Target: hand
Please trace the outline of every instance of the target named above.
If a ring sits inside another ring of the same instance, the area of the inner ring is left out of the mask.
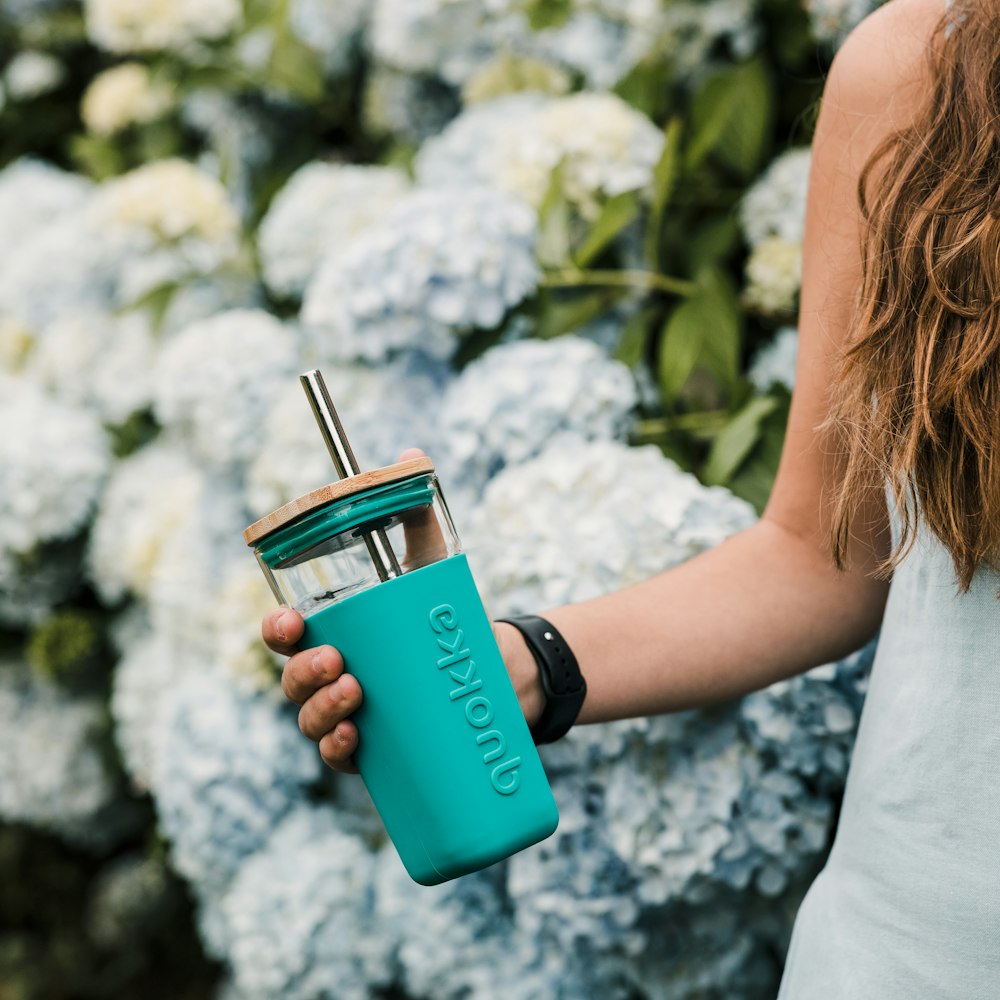
[[[343,657],[334,647],[327,645],[301,650],[296,644],[303,634],[304,623],[300,614],[288,608],[279,608],[265,617],[262,628],[263,640],[273,651],[290,656],[284,666],[281,683],[283,693],[294,703],[300,706],[299,726],[304,735],[318,743],[320,755],[328,766],[343,773],[358,773],[353,757],[358,741],[357,727],[349,718],[362,702],[362,690],[356,678],[346,672]]]
[[[358,773],[353,757],[358,745],[358,730],[349,717],[361,704],[363,696],[358,679],[346,672],[343,657],[335,647],[327,645],[301,650],[297,644],[303,633],[304,623],[300,613],[288,608],[279,608],[265,616],[261,629],[264,641],[274,652],[290,656],[283,669],[281,685],[286,697],[300,707],[299,726],[304,735],[318,743],[321,757],[328,766],[343,773]],[[537,665],[520,632],[508,623],[494,623],[493,630],[503,659],[529,726],[537,722],[544,705],[544,696],[539,683]],[[403,562],[407,570],[438,560],[446,554],[445,541],[437,521],[429,512],[421,512],[403,520],[406,552]],[[422,457],[424,452],[410,448],[400,456],[400,461]]]
[[[360,685],[354,676],[346,672],[343,657],[337,649],[329,645],[300,650],[297,644],[303,633],[304,623],[300,613],[288,608],[279,608],[265,617],[261,628],[264,642],[277,653],[289,656],[282,673],[282,689],[289,700],[300,706],[299,726],[304,735],[318,743],[321,757],[328,766],[343,773],[358,773],[353,757],[358,744],[358,730],[349,717],[360,705],[363,697]],[[428,510],[403,518],[406,553],[403,562],[406,569],[410,570],[442,558],[446,553],[445,541],[437,521]],[[424,453],[418,449],[408,449],[400,455],[399,462],[422,457]]]

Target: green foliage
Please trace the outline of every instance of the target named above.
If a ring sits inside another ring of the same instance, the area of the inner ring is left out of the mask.
[[[121,459],[126,457],[153,440],[159,432],[159,426],[150,410],[142,410],[132,414],[121,424],[106,427],[111,437],[112,451],[116,458]]]
[[[557,27],[566,23],[573,11],[574,5],[573,0],[523,0],[522,5],[532,29],[538,31],[553,27]]]
[[[43,676],[74,690],[80,690],[98,686],[113,659],[102,629],[100,618],[94,613],[77,609],[66,609],[53,614],[31,632],[26,647],[26,656],[33,669]]]
[[[659,346],[658,367],[659,384],[666,407],[676,405],[683,397],[710,408],[729,397],[737,381],[741,333],[741,318],[732,284],[720,269],[710,266],[697,275],[695,292],[672,311],[665,324]],[[699,370],[710,380],[692,384],[692,376]]]
[[[749,178],[760,168],[768,143],[774,112],[773,86],[768,68],[763,59],[755,58],[741,65],[725,69],[709,79],[695,99],[692,110],[692,138],[687,150],[687,168],[694,171],[710,156],[742,178]]]
[[[779,462],[784,441],[789,411],[790,396],[785,390],[775,389],[771,397],[776,403],[756,424],[755,439],[743,458],[735,467],[726,482],[728,488],[754,505],[758,512],[762,512],[770,494]]]

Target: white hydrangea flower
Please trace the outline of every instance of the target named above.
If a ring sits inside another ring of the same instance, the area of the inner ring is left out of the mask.
[[[788,243],[801,245],[803,239],[808,179],[811,160],[811,149],[807,147],[789,150],[776,158],[743,197],[739,210],[741,223],[747,242],[754,248],[770,237],[778,237]]]
[[[557,167],[561,167],[564,192],[586,217],[593,217],[599,209],[600,199],[635,190],[646,195],[651,189],[654,168],[663,151],[664,135],[648,118],[611,93],[588,92],[558,97],[545,97],[533,93],[517,94],[471,106],[439,135],[425,142],[414,163],[419,182],[446,187],[478,183],[497,185],[539,208]]]
[[[743,294],[744,303],[750,308],[762,314],[771,316],[788,314],[794,311],[801,285],[802,275],[802,245],[775,236],[766,238],[754,247],[746,263],[747,286]]]
[[[325,260],[306,290],[301,317],[319,339],[318,350],[338,360],[380,361],[400,351],[419,351],[440,359],[451,355],[458,335],[473,328],[494,329],[509,311],[535,289],[540,274],[533,254],[538,229],[534,212],[519,200],[492,189],[463,187],[456,189],[417,190],[400,200],[389,215],[360,234],[350,247]]]
[[[249,696],[241,693],[225,678],[205,664],[198,675],[188,674],[175,685],[169,700],[160,747],[153,759],[152,787],[161,829],[170,841],[174,868],[189,881],[202,899],[218,897],[250,855],[264,847],[277,823],[303,800],[306,788],[318,779],[322,765],[315,747],[297,730],[294,707],[281,697]]]
[[[157,347],[149,318],[139,313],[119,315],[91,307],[68,312],[53,322],[38,339],[23,368],[59,399],[90,409],[108,425],[120,425],[132,414],[150,405]]]
[[[24,50],[16,53],[7,65],[3,73],[3,83],[8,99],[15,101],[27,101],[46,94],[60,85],[65,77],[65,69],[62,63],[51,54],[33,50]]]
[[[499,345],[468,366],[445,391],[439,416],[442,449],[438,462],[452,498],[459,489],[476,500],[488,480],[505,466],[524,462],[541,452],[556,434],[569,431],[588,439],[624,439],[637,400],[634,380],[626,366],[605,356],[599,346],[578,337],[567,336],[549,341],[528,340]]]
[[[757,0],[704,0],[663,4],[646,0],[577,0],[557,23],[536,30],[518,0],[418,0],[378,0],[374,11],[371,46],[376,61],[413,75],[436,75],[452,86],[463,86],[483,63],[500,51],[525,57],[550,60],[579,74],[590,88],[609,89],[642,59],[661,51],[670,53],[672,65],[685,77],[704,67],[713,48],[721,41],[737,59],[747,58],[760,39],[755,19]]]
[[[111,136],[135,124],[140,124],[155,120],[170,110],[174,103],[174,94],[169,86],[154,83],[148,67],[138,62],[126,62],[111,68],[97,75],[85,91],[81,104],[81,115],[86,128],[97,135]]]
[[[0,376],[0,424],[9,431],[0,437],[0,562],[5,562],[14,554],[27,553],[40,543],[71,538],[87,524],[112,463],[108,438],[96,416],[80,407],[61,402],[42,391],[32,379]]]
[[[809,15],[811,29],[817,40],[824,43],[838,45],[859,22],[881,4],[882,0],[804,0],[804,6]]]
[[[152,625],[173,637],[180,645],[189,645],[202,650],[213,648],[217,642],[218,626],[214,611],[216,598],[233,565],[247,556],[241,534],[247,520],[236,483],[208,478],[203,481],[197,501],[170,533],[169,542],[160,549],[146,595]]]
[[[124,642],[122,654],[114,670],[110,702],[115,742],[125,768],[135,789],[144,792],[151,790],[155,763],[163,742],[171,693],[187,676],[194,676],[204,670],[204,664],[164,632],[152,630],[147,626]]]
[[[279,295],[299,298],[323,256],[349,246],[359,233],[384,217],[409,187],[406,175],[396,168],[312,162],[296,171],[276,196],[260,225],[258,244],[264,279],[269,288]]]
[[[225,189],[218,180],[184,160],[173,158],[149,162],[108,182],[101,188],[101,196],[110,220],[133,229],[148,232],[157,242],[178,243],[190,240],[195,247],[213,248],[217,245],[231,247],[239,232],[239,220],[230,203]]]
[[[586,0],[573,4],[564,22],[536,30],[532,29],[523,5],[514,0],[493,4],[495,10],[504,14],[493,22],[490,33],[495,50],[518,52],[527,56],[546,60],[580,74],[588,88],[610,90],[642,58],[650,43],[650,33],[656,26],[655,6],[642,0]]]
[[[36,159],[22,157],[0,170],[0,216],[4,221],[4,239],[0,246],[0,275],[23,251],[25,241],[59,216],[79,210],[93,189],[91,183],[77,175],[65,172]],[[0,311],[4,304],[0,298]]]
[[[183,56],[197,50],[199,43],[221,39],[236,30],[242,22],[242,9],[239,0],[85,0],[84,9],[88,36],[98,47],[119,53],[162,50],[174,50]]]
[[[438,444],[438,413],[442,386],[448,372],[444,365],[418,364],[417,359],[405,358],[374,368],[358,364],[333,365],[324,370],[324,378],[362,470],[394,463],[403,449],[418,446],[434,456],[443,450]],[[292,499],[331,481],[336,477],[306,398],[296,381],[281,388],[273,406],[261,425],[255,456],[247,471],[246,505],[259,518]]]
[[[261,620],[275,609],[276,601],[251,551],[247,547],[241,559],[232,561],[222,579],[221,584],[213,598],[211,616],[216,632],[214,661],[223,673],[248,690],[264,690],[274,686],[278,681],[285,658],[274,653],[264,645],[261,635]]]
[[[370,16],[370,3],[366,0],[338,0],[334,3],[324,0],[291,0],[287,15],[289,27],[299,40],[321,54],[325,71],[329,76],[338,76],[350,69],[360,33],[366,26]]]
[[[369,44],[376,61],[386,63],[409,74],[439,75],[451,85],[461,84],[481,62],[491,55],[492,44],[484,32],[487,6],[478,0],[376,0],[373,10]]]
[[[262,310],[231,310],[197,322],[173,337],[160,352],[154,386],[154,411],[161,424],[176,434],[207,466],[222,471],[233,470],[258,452],[258,431],[282,383],[293,378],[299,352],[297,338],[283,323]]]
[[[759,392],[765,393],[775,384],[783,385],[791,392],[794,388],[799,335],[796,327],[783,327],[777,331],[772,341],[759,349],[751,362],[747,375]]]
[[[594,597],[645,579],[684,560],[724,537],[751,525],[756,518],[751,506],[720,487],[704,487],[651,446],[636,449],[614,442],[587,442],[569,434],[555,439],[539,456],[519,466],[510,466],[490,482],[468,530],[469,548],[479,567],[476,576],[493,615],[524,612]]]
[[[0,313],[33,331],[42,330],[56,320],[86,308],[124,311],[158,288],[195,281],[232,263],[239,250],[239,223],[222,186],[210,176],[181,160],[156,161],[104,184],[75,209],[60,213],[46,225],[40,226],[0,268]]]
[[[360,839],[342,830],[332,809],[301,804],[284,819],[261,848],[241,868],[220,905],[224,939],[220,949],[227,957],[239,996],[245,1000],[266,1000],[279,996],[288,1000],[307,1000],[335,994],[338,1000],[368,1000],[374,990],[390,985],[394,971],[391,957],[396,941],[374,917],[372,885],[374,869],[373,855]]]
[[[22,665],[8,661],[0,662],[0,818],[9,823],[27,823],[77,842],[97,842],[104,839],[99,827],[120,793],[117,782],[98,743],[104,727],[104,707],[98,698],[72,698],[66,692],[28,672]]]
[[[187,521],[196,516],[208,491],[205,476],[182,450],[169,442],[157,441],[117,464],[101,499],[91,532],[88,560],[89,574],[103,600],[112,605],[129,593],[147,597],[156,575],[158,564],[171,543],[171,538]]]

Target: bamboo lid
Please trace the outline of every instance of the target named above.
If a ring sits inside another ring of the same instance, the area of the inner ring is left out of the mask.
[[[417,476],[434,472],[434,465],[431,459],[426,456],[366,471],[320,487],[287,503],[246,528],[243,534],[246,544],[253,546],[266,536],[320,507],[375,487],[386,485]]]

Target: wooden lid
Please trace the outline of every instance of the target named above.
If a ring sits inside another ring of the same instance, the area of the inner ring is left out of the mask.
[[[415,476],[435,472],[432,460],[426,456],[367,471],[318,488],[293,500],[250,525],[243,533],[246,543],[252,546],[268,535],[316,509],[330,503],[373,488],[404,480]]]

